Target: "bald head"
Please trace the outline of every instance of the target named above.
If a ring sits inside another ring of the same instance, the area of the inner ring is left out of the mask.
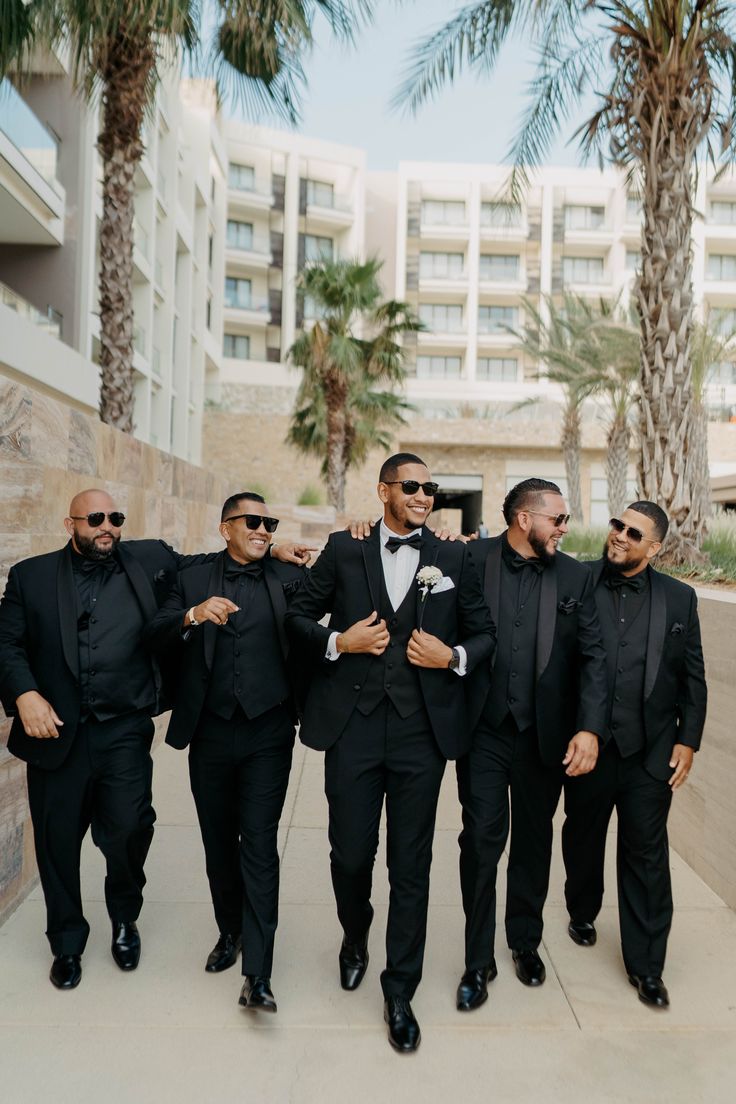
[[[69,507],[69,518],[79,515],[86,515],[95,511],[103,511],[107,513],[114,511],[116,507],[114,501],[106,491],[95,488],[80,491],[72,500]]]
[[[71,501],[68,515],[63,522],[77,552],[89,559],[102,560],[109,558],[120,540],[124,515],[118,512],[113,498],[104,490],[94,488],[79,492]]]

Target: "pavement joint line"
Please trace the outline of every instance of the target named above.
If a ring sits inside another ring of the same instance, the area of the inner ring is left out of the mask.
[[[295,784],[295,794],[291,818],[286,826],[286,830],[282,847],[279,855],[280,861],[283,861],[289,839],[290,832],[294,826],[293,821],[293,817],[303,778],[306,764],[306,756],[303,755],[300,766],[298,779]]]
[[[543,938],[542,943],[550,963],[552,969],[557,979],[558,983],[579,1030],[582,1030],[582,1026],[573,1006],[569,996],[558,971],[548,945]]]

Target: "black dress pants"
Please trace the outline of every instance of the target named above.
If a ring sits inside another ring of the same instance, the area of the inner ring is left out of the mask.
[[[459,838],[461,890],[466,921],[465,936],[466,969],[477,969],[489,964],[495,952],[496,871],[509,831],[509,793],[511,804],[511,836],[507,877],[506,934],[510,949],[536,949],[541,940],[543,927],[542,913],[548,890],[552,842],[552,821],[562,788],[563,768],[544,765],[539,754],[536,728],[519,731],[510,713],[499,725],[492,725],[483,716],[474,735],[471,751],[457,763],[458,790],[462,808],[463,828]]]
[[[229,721],[208,712],[202,714],[190,747],[189,760],[190,779],[204,846],[207,872],[218,931],[243,935],[242,974],[271,975],[278,914],[279,868],[277,832],[288,785],[295,731],[288,707],[281,705],[250,721],[239,708]]]
[[[27,771],[28,793],[39,872],[47,909],[47,935],[53,954],[83,954],[90,927],[83,915],[80,884],[80,854],[83,838],[91,825],[93,839],[106,858],[105,898],[109,915],[115,922],[132,922],[138,918],[142,905],[142,891],[146,881],[143,868],[152,838],[155,815],[151,801],[152,762],[150,754],[154,725],[147,713],[138,713],[105,721],[88,720],[79,725],[67,758],[56,770],[45,770],[29,764]]]
[[[604,860],[607,828],[614,806],[618,813],[617,876],[620,932],[624,962],[628,973],[644,976],[662,976],[673,910],[667,830],[667,819],[673,795],[669,784],[650,775],[643,766],[643,751],[622,759],[614,740],[608,740],[591,775],[565,780],[565,819],[562,838],[566,875],[565,893],[568,910],[572,920],[592,922],[600,911],[604,889]]]
[[[387,962],[380,979],[385,996],[401,996],[411,999],[421,979],[425,943],[432,845],[438,796],[446,762],[437,745],[424,707],[404,720],[385,698],[367,718],[355,710],[338,741],[325,754],[325,790],[329,805],[329,833],[332,882],[340,921],[348,938],[357,942],[366,936],[374,914],[370,901],[373,867],[378,844],[380,819],[385,795],[387,822],[387,859],[390,893],[386,941]]]

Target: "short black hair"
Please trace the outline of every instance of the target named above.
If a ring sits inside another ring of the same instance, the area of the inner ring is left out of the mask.
[[[383,462],[379,475],[379,482],[387,482],[396,479],[399,467],[408,464],[419,464],[426,467],[425,462],[417,455],[407,452],[401,452],[393,455]]]
[[[669,520],[664,510],[654,502],[646,500],[642,500],[630,504],[627,509],[637,512],[645,516],[653,522],[656,539],[661,542],[665,539],[669,526]]]
[[[233,510],[236,509],[240,501],[245,499],[265,504],[265,499],[260,494],[250,491],[242,491],[228,497],[223,505],[221,513],[221,522],[226,520],[227,517],[231,515]]]
[[[539,478],[533,477],[517,483],[507,494],[502,507],[504,519],[509,526],[513,523],[518,513],[533,506],[543,506],[543,496],[549,493],[562,494],[560,487],[553,482]]]

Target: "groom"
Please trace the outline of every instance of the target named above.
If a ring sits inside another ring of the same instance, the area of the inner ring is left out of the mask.
[[[339,957],[341,985],[350,991],[360,984],[368,964],[368,933],[373,915],[370,893],[384,795],[387,814],[387,862],[391,889],[387,930],[387,963],[381,977],[390,1044],[399,1051],[416,1051],[421,1035],[409,1003],[422,976],[432,845],[437,799],[446,761],[466,753],[470,739],[463,684],[464,675],[490,656],[494,646],[494,628],[464,543],[441,543],[425,526],[437,488],[420,457],[401,452],[383,462],[377,490],[384,509],[383,518],[366,541],[354,541],[349,532],[334,532],[286,616],[286,627],[295,644],[309,652],[318,663],[306,703],[300,738],[309,746],[325,752],[325,790],[328,799],[332,881],[344,936]],[[329,611],[329,627],[318,624]]]

